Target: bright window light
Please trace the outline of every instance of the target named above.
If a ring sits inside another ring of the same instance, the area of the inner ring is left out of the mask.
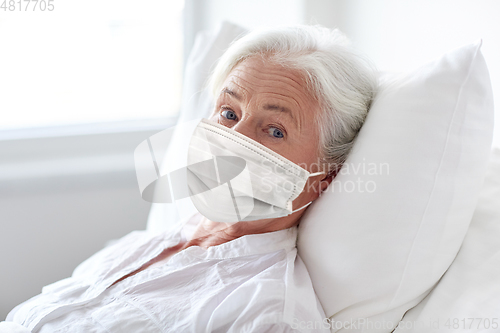
[[[0,10],[0,129],[10,129],[109,122],[173,117],[178,113],[180,102],[182,67],[182,18],[183,0],[144,0],[140,1],[122,0],[68,0],[8,1],[0,0],[0,5],[6,3]],[[43,2],[54,6],[44,8]]]

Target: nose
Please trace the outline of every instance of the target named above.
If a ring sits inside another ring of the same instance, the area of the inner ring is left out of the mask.
[[[256,124],[253,123],[252,119],[244,118],[237,122],[237,124],[232,127],[232,129],[239,133],[244,135],[255,141],[259,141],[257,139],[257,129]]]

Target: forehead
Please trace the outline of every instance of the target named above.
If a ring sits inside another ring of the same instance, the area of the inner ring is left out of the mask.
[[[246,97],[251,97],[254,93],[265,94],[269,97],[286,100],[294,104],[300,105],[304,103],[310,103],[314,98],[307,88],[307,84],[303,74],[295,69],[285,67],[266,57],[255,56],[246,59],[235,66],[226,79],[222,88],[236,89]]]

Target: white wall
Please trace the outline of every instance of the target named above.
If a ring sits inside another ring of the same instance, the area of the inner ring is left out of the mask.
[[[214,29],[219,24],[223,21],[228,21],[242,26],[248,29],[253,29],[259,27],[296,24],[304,22],[305,0],[197,0],[185,0],[185,35],[185,48],[188,53],[194,41],[195,36],[198,31]]]

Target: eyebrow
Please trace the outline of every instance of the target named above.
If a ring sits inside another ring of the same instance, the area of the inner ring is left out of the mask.
[[[289,113],[292,118],[293,118],[293,116],[291,111],[289,108],[283,107],[279,105],[273,104],[267,104],[262,107],[266,110],[277,111],[285,113]]]
[[[227,94],[234,97],[236,100],[241,101],[241,96],[234,91],[229,89],[230,88],[224,88],[221,93],[223,94]]]
[[[289,108],[285,107],[275,104],[267,104],[263,106],[263,110],[275,111],[284,113],[288,115],[291,119],[295,126],[298,128],[298,124],[294,116],[292,111]],[[242,101],[242,97],[239,94],[232,90],[226,87],[222,90],[221,94],[227,94],[233,97],[238,101]]]

